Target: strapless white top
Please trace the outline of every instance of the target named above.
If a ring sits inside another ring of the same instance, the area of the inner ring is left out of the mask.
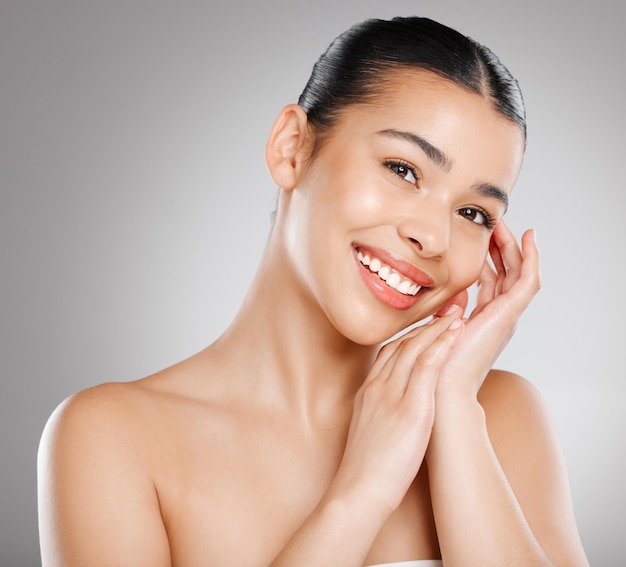
[[[443,567],[443,564],[441,560],[415,560],[411,561],[408,561],[389,563],[373,565],[368,567]]]

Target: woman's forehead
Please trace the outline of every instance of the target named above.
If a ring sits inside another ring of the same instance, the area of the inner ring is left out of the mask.
[[[360,126],[364,129],[378,128],[380,129],[405,127],[433,132],[431,134],[445,137],[466,134],[468,129],[473,129],[473,134],[478,136],[491,128],[500,131],[510,130],[519,134],[519,139],[524,139],[521,128],[498,110],[489,96],[475,92],[453,81],[428,70],[400,68],[387,73],[364,102],[347,106],[341,114],[341,119],[337,125],[340,130],[342,125],[351,128]]]
[[[440,164],[470,171],[474,168],[485,171],[492,180],[510,189],[520,168],[525,145],[523,132],[519,125],[498,111],[489,97],[472,91],[432,72],[412,69],[393,72],[377,90],[377,94],[366,102],[346,107],[330,136],[345,146],[365,142],[383,147],[418,147],[422,152],[427,145],[431,156],[435,156]],[[427,142],[422,145],[414,140]]]

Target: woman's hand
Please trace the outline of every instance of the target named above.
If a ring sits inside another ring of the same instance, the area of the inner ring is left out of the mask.
[[[343,459],[330,491],[331,494],[352,494],[359,498],[374,499],[385,517],[398,506],[420,468],[430,437],[434,416],[434,394],[440,370],[450,355],[461,328],[461,309],[454,307],[450,312],[431,324],[419,327],[383,347],[365,381],[355,397],[354,409]]]
[[[494,268],[486,261],[478,281],[477,303],[469,318],[464,321],[465,328],[441,372],[436,395],[445,395],[451,391],[468,393],[475,396],[492,366],[514,333],[518,319],[540,287],[540,269],[539,252],[536,244],[534,230],[524,232],[520,247],[514,236],[504,222],[500,221],[494,230],[489,251]],[[467,302],[467,292],[461,292],[456,302],[464,307]]]
[[[490,249],[493,268],[487,263],[480,276],[477,303],[440,372],[436,392],[436,413],[427,453],[431,500],[443,562],[446,566],[483,565],[512,565],[525,566],[586,565],[583,551],[575,536],[576,532],[568,505],[567,481],[558,447],[539,397],[523,378],[502,372],[493,374],[482,388],[484,380],[496,359],[513,334],[519,317],[539,289],[539,254],[532,230],[523,235],[520,247],[504,223],[499,223],[493,234]]]

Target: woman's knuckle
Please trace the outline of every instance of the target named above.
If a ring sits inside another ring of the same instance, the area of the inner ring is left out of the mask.
[[[380,391],[385,382],[379,379],[374,379],[366,385],[359,390],[360,397],[364,404],[370,400],[376,400],[380,395]]]
[[[435,366],[435,357],[431,353],[427,352],[416,359],[416,365],[415,363],[416,368],[423,371],[430,370]]]
[[[534,288],[534,293],[538,293],[541,289],[542,285],[541,277],[538,275],[537,275],[534,280],[534,285],[533,290]]]

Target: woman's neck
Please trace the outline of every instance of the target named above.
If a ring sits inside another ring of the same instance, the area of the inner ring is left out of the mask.
[[[377,347],[357,345],[340,334],[330,322],[310,292],[289,266],[284,256],[270,242],[255,278],[236,318],[223,335],[208,350],[219,359],[228,364],[230,378],[236,380],[261,403],[265,402],[296,414],[308,422],[318,422],[332,419],[336,409],[351,405],[354,394],[364,379],[376,355]]]

